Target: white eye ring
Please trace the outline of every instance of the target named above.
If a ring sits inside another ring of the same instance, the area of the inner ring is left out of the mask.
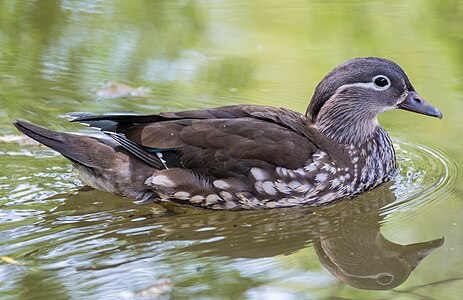
[[[390,80],[387,76],[383,75],[378,75],[374,77],[373,78],[372,80],[374,89],[379,90],[384,90],[388,89],[391,85],[391,81]],[[385,81],[387,83],[384,85]]]

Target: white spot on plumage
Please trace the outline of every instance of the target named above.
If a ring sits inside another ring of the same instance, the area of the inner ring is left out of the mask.
[[[276,195],[277,193],[277,191],[273,182],[269,181],[265,181],[262,185],[262,188],[264,192],[270,195]]]
[[[331,189],[338,187],[342,182],[340,179],[341,178],[335,178],[334,180],[333,178],[331,185]]]
[[[226,181],[222,180],[215,180],[213,183],[214,186],[219,189],[225,190],[230,188],[229,184]]]
[[[211,205],[216,203],[222,200],[223,199],[216,194],[211,194],[209,195],[205,198],[205,204],[207,205]]]
[[[291,190],[289,189],[287,184],[281,181],[276,181],[275,183],[274,181],[275,187],[279,192],[286,194],[290,194],[291,192]]]
[[[199,204],[203,202],[205,198],[203,196],[199,195],[196,195],[190,198],[190,202],[195,204]]]
[[[263,190],[262,184],[264,183],[261,181],[256,181],[254,185],[255,188],[257,192],[261,193],[265,192]]]
[[[149,177],[147,181],[151,178],[150,182],[145,182],[146,184],[151,185],[163,186],[164,187],[171,188],[175,186],[176,185],[174,181],[170,180],[166,175],[156,175],[158,176]]]
[[[302,203],[303,203],[303,198],[285,198],[282,202],[286,204],[284,205],[292,206]]]
[[[322,168],[322,169],[331,173],[334,174],[336,173],[336,168],[335,168],[329,164],[325,163]]]
[[[294,172],[296,170],[288,170],[288,177],[292,178],[296,178],[298,174]]]
[[[312,163],[304,167],[305,170],[309,172],[315,171],[318,170],[318,169],[315,163]]]
[[[163,158],[163,154],[160,152],[156,152],[156,154],[164,166],[165,167],[168,169],[168,166],[167,168],[166,162]]]
[[[259,168],[255,167],[252,167],[250,171],[252,175],[255,179],[257,181],[263,181],[267,179],[268,175],[265,171]]]
[[[294,171],[295,174],[300,174],[298,175],[304,176],[306,173],[304,169],[305,168],[299,168]]]
[[[223,200],[228,201],[232,201],[234,197],[233,196],[232,194],[226,191],[222,191],[218,193]]]
[[[276,172],[278,176],[283,177],[283,176],[287,176],[287,169],[282,167],[276,167]]]
[[[361,172],[361,176],[360,178],[362,181],[365,180],[367,175],[368,169],[367,165],[363,168],[362,168]]]
[[[173,196],[175,199],[182,200],[188,200],[190,197],[190,193],[182,191],[180,191],[175,193],[174,192]]]
[[[318,173],[315,178],[315,180],[319,182],[323,182],[327,180],[328,176],[328,174],[326,173]]]
[[[325,152],[321,151],[317,153],[315,153],[313,154],[313,158],[314,162],[316,160],[320,160],[324,158],[326,154]]]
[[[301,183],[298,181],[292,181],[289,183],[289,187],[292,189],[296,189],[301,186]]]
[[[268,208],[275,208],[277,206],[277,202],[273,201],[267,203],[264,205]]]
[[[252,194],[248,192],[237,192],[239,193],[235,193],[235,195],[239,200],[240,202],[245,203],[248,205],[255,206],[261,206],[261,202],[257,200],[255,196]]]

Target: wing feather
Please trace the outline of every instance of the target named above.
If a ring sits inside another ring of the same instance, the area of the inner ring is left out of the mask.
[[[89,124],[96,127],[101,124],[108,128],[108,123],[115,124],[112,128],[116,134],[112,138],[123,140],[118,142],[132,149],[134,154],[148,161],[145,149],[170,148],[177,149],[183,167],[205,175],[217,178],[235,176],[243,176],[253,167],[258,167],[271,169],[280,166],[288,168],[298,168],[305,164],[315,151],[319,148],[317,138],[313,133],[305,116],[291,110],[266,106],[246,105],[236,105],[211,109],[176,112],[151,115],[110,115],[96,116],[92,115],[77,117],[73,121]]]

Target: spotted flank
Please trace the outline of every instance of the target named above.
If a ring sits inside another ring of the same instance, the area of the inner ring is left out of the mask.
[[[378,138],[382,142],[373,141],[366,146],[367,151],[363,152],[350,146],[346,146],[344,150],[350,156],[346,161],[352,163],[347,167],[345,162],[335,160],[325,151],[319,150],[314,153],[307,163],[299,168],[292,169],[279,166],[272,169],[252,167],[245,179],[227,178],[212,180],[207,180],[192,172],[180,169],[164,170],[158,172],[146,180],[146,184],[155,190],[162,200],[188,204],[213,209],[248,209],[289,207],[303,205],[320,205],[331,202],[337,199],[358,193],[365,189],[386,181],[382,174],[391,172],[395,167],[393,150],[386,150],[393,146],[385,131],[378,131]],[[372,155],[383,158],[393,162],[384,164],[378,159],[372,159]],[[376,169],[382,171],[378,174],[367,171],[371,169]],[[154,152],[163,155],[170,150]],[[359,165],[364,165],[360,169]]]

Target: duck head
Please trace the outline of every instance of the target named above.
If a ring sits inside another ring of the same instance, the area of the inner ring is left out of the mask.
[[[354,58],[338,66],[325,76],[316,89],[306,112],[308,119],[317,126],[319,130],[339,142],[346,143],[361,143],[370,138],[378,126],[377,116],[385,111],[397,108],[435,117],[442,118],[442,113],[419,96],[405,73],[400,66],[393,62],[384,58],[368,57],[366,58]]]

